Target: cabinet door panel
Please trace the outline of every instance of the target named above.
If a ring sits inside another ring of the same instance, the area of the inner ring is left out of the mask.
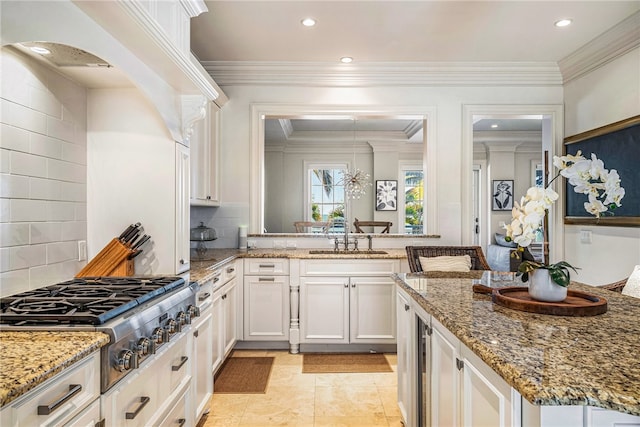
[[[225,289],[223,295],[225,333],[224,334],[224,355],[226,356],[231,350],[235,344],[238,337],[237,318],[238,289],[236,279],[232,279],[229,283],[225,285]]]
[[[431,425],[436,426],[458,426],[459,391],[459,376],[456,362],[457,356],[456,342],[448,340],[444,332],[433,327],[433,332],[431,336]]]
[[[301,342],[306,343],[349,343],[349,334],[349,281],[347,277],[334,277],[312,278],[300,277],[300,294],[301,302],[300,306]]]
[[[211,338],[213,333],[212,310],[212,306],[208,305],[201,313],[201,316],[193,327],[193,340],[194,344],[193,359],[194,372],[192,378],[194,385],[194,392],[195,416],[197,420],[204,412],[207,408],[213,389],[212,362],[212,343]]]
[[[223,305],[222,292],[216,292],[213,297],[212,310],[212,321],[213,325],[211,333],[212,337],[212,357],[211,361],[212,371],[214,374],[222,363],[224,356],[224,351],[225,339],[224,341],[225,327],[224,323],[225,315]]]
[[[190,169],[190,164],[189,149],[180,144],[176,144],[176,210],[175,251],[176,273],[181,273],[190,269],[190,207],[189,203],[190,193],[190,181],[189,177]]]
[[[365,277],[355,278],[351,277],[350,282],[351,289],[350,310],[350,337],[352,343],[361,343],[382,342],[395,343],[396,333],[395,284],[390,278],[382,277]]]
[[[245,340],[287,340],[289,331],[288,325],[289,311],[289,276],[245,276]]]

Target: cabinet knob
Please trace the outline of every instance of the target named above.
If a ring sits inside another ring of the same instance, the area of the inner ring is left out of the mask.
[[[184,259],[180,259],[179,262],[181,264],[185,264],[185,260]]]
[[[344,286],[346,288],[350,287],[349,286],[348,283],[345,283]]]
[[[209,200],[211,199],[211,196],[209,196],[205,197]]]
[[[405,311],[409,311],[410,307],[408,304],[404,304],[404,307]]]

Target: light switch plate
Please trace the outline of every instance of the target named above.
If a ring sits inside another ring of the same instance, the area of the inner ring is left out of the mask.
[[[87,246],[86,241],[82,240],[78,241],[78,261],[83,261],[87,259]]]
[[[592,242],[592,232],[589,230],[581,230],[580,233],[580,239],[581,243],[586,243],[588,244]]]

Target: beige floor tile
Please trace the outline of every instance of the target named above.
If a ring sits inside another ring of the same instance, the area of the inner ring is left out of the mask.
[[[313,417],[314,413],[314,389],[309,389],[293,388],[285,386],[274,386],[269,388],[266,394],[262,395],[251,395],[243,416],[242,422],[264,419],[274,422],[279,422],[288,418]]]
[[[316,384],[316,379],[315,374],[309,374],[301,375],[301,367],[289,365],[273,365],[269,379],[268,387],[275,386],[286,386],[298,388],[308,388],[313,389]]]
[[[396,417],[387,417],[388,423],[390,427],[405,427],[405,425],[402,420],[402,417],[400,416]]]
[[[390,387],[382,387],[378,386],[377,388],[386,416],[389,417],[401,416],[401,414],[397,402],[397,387],[392,386]]]
[[[378,386],[397,386],[397,375],[396,371],[391,373],[373,373],[369,374],[372,378],[374,384]]]
[[[386,417],[378,415],[379,416],[363,416],[359,417],[355,416],[331,416],[327,417],[319,416],[315,418],[315,427],[367,427],[388,426],[388,422]]]
[[[368,385],[375,386],[374,374],[370,373],[349,373],[339,374],[333,373],[331,374],[316,374],[316,386],[321,387],[330,387],[337,386],[335,387],[348,386],[363,386]],[[302,374],[306,376],[310,374]]]
[[[317,386],[315,394],[315,416],[379,416],[384,415],[384,409],[379,395],[375,386],[323,387]]]
[[[266,355],[275,357],[275,364],[280,365],[286,365],[297,366],[302,367],[303,356],[300,354],[292,354],[286,351],[268,351]]]
[[[264,427],[277,426],[300,427],[314,427],[314,416],[296,417],[287,416],[283,417],[275,416],[271,416],[263,418],[255,419],[244,417],[238,425],[240,427]]]
[[[204,423],[201,427],[236,427],[239,425],[241,418],[240,416],[220,416],[218,417],[208,416]]]
[[[251,395],[247,394],[222,394],[213,392],[214,394],[211,403],[211,407],[209,416],[217,417],[222,416],[241,416],[244,412],[249,401]]]

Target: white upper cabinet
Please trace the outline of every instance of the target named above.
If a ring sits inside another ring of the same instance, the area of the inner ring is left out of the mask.
[[[200,206],[217,206],[220,204],[219,195],[218,158],[220,127],[220,118],[219,109],[213,102],[207,102],[205,109],[206,113],[204,119],[197,122],[194,127],[190,142],[191,154],[191,205]]]

